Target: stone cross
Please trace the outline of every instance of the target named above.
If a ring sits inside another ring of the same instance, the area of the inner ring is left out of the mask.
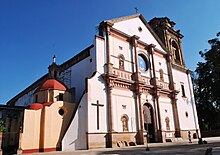
[[[104,105],[99,103],[99,100],[97,100],[97,104],[93,103],[90,105],[97,106],[97,129],[99,129],[99,107],[103,107]]]

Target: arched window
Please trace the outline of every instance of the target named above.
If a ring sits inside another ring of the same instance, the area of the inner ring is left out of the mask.
[[[118,56],[119,62],[119,69],[123,69],[124,71],[124,61],[125,59],[123,55],[122,54]]]
[[[166,117],[165,120],[166,126],[166,130],[170,130],[170,121],[169,117]]]
[[[164,74],[162,69],[159,70],[160,77],[160,81],[164,81],[164,77],[163,74]]]
[[[125,114],[124,115],[123,114],[121,118],[122,124],[123,133],[125,131],[128,131],[128,121],[129,119],[127,115]]]
[[[173,52],[175,56],[175,61],[178,63],[180,63],[181,59],[180,61],[180,53],[177,43],[174,41],[172,41],[172,46]]]

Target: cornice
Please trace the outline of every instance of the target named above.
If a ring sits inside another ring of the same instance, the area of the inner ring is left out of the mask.
[[[172,63],[172,69],[175,69],[182,72],[187,73],[188,69],[182,66]]]

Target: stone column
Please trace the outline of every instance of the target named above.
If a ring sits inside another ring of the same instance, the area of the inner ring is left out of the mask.
[[[173,114],[174,119],[175,133],[175,137],[181,137],[180,130],[179,118],[177,106],[177,101],[176,96],[178,93],[179,92],[175,90],[175,87],[173,79],[172,67],[171,60],[171,56],[168,52],[167,56],[167,60],[168,70],[170,85],[170,90],[172,91],[170,95],[171,100],[172,104]]]
[[[151,83],[152,83],[154,87],[153,88],[153,95],[155,106],[155,111],[156,115],[155,113],[156,119],[156,126],[157,130],[155,134],[155,139],[157,142],[161,142],[162,140],[161,122],[160,110],[159,103],[159,91],[157,85],[157,81],[155,68],[154,57],[154,48],[157,47],[153,44],[151,44],[148,46],[148,50],[151,56],[152,62],[153,78],[152,76]]]
[[[136,114],[137,120],[137,135],[136,140],[137,138],[137,144],[142,145],[140,144],[144,144],[143,127],[143,116],[141,98],[140,81],[139,79],[140,75],[138,68],[138,60],[137,45],[138,47],[137,40],[140,38],[137,36],[132,36],[131,39],[131,44],[133,48],[134,56],[134,67],[135,69],[133,75],[133,80],[135,81],[134,85],[134,89],[136,105],[136,109],[137,115]]]

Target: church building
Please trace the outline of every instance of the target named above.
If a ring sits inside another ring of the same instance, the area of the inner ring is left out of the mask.
[[[57,65],[55,56],[53,62],[48,69],[48,73],[43,76],[9,101],[8,100],[7,106],[23,107],[22,113],[19,117],[21,123],[17,125],[18,131],[16,147],[24,153],[61,150],[64,151],[72,151],[82,149],[87,149],[113,147],[123,147],[155,142],[169,142],[187,140],[189,131],[193,138],[198,138],[200,134],[192,84],[190,75],[191,71],[185,66],[182,48],[182,40],[183,36],[180,31],[174,29],[175,23],[168,18],[154,18],[148,22],[144,18],[140,13],[134,15],[103,21],[99,24],[98,33],[94,38],[93,44],[83,50],[72,58],[62,64]],[[6,148],[9,142],[3,140],[4,145]],[[9,125],[10,121],[9,117],[5,124]],[[5,134],[11,135],[7,128]]]

